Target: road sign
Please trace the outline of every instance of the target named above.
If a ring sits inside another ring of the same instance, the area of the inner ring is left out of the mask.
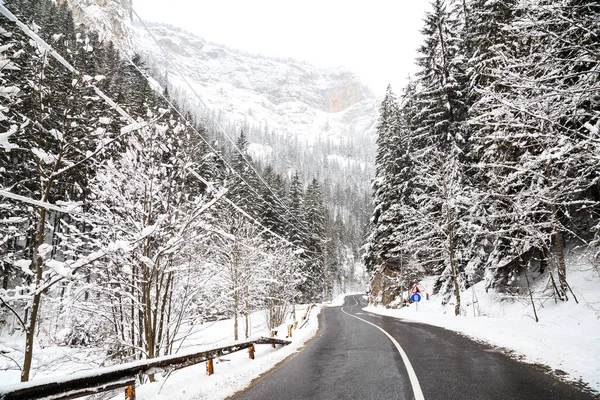
[[[418,293],[413,293],[411,297],[412,302],[417,303],[421,301],[421,295]]]
[[[411,290],[412,295],[413,294],[418,293],[420,294],[421,293],[419,287],[415,284]]]

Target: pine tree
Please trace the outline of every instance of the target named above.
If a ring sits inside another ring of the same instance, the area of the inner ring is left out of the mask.
[[[273,194],[265,185],[261,185],[261,195],[263,200],[261,210],[261,220],[263,224],[274,232],[285,237],[288,231],[288,224],[293,223],[292,221],[288,222],[291,218],[287,213],[285,206],[281,203],[285,196],[285,187],[281,176],[276,173],[269,164],[264,170],[263,177],[268,186],[273,190]]]
[[[396,189],[393,185],[392,181],[397,170],[395,161],[400,150],[396,147],[400,134],[400,110],[391,86],[388,86],[386,94],[380,108],[379,121],[377,127],[377,142],[378,146],[376,158],[376,174],[372,185],[374,209],[371,221],[371,233],[367,241],[365,259],[368,270],[373,271],[386,263],[391,256],[387,253],[399,244],[392,240],[394,225],[382,218],[390,208],[396,199]]]
[[[292,178],[287,199],[288,210],[294,218],[289,233],[289,240],[293,243],[299,246],[303,246],[306,241],[306,237],[305,234],[306,230],[302,221],[304,221],[304,192],[302,183],[301,183],[299,175],[297,171]]]
[[[249,143],[245,133],[241,131],[236,143],[232,159],[232,163],[233,173],[228,184],[229,189],[229,196],[232,201],[239,205],[243,205],[242,208],[252,216],[258,218],[262,211],[261,209],[263,200],[259,197],[258,190],[262,185],[256,175],[252,159],[248,152]]]
[[[325,229],[326,219],[320,184],[315,178],[307,188],[304,199],[304,220],[309,230],[309,236],[304,244],[309,253],[310,261],[308,273],[308,279],[311,285],[310,292],[310,298],[315,299],[331,298],[331,289],[334,272],[326,269],[325,260],[325,246],[327,241]]]
[[[504,25],[495,38],[498,43],[491,47],[495,55],[490,59],[503,61],[484,65],[479,74],[488,78],[476,90],[480,95],[472,109],[473,121],[477,129],[477,150],[483,163],[488,192],[493,194],[494,201],[489,203],[489,230],[501,232],[494,241],[489,264],[514,265],[505,261],[538,251],[546,258],[554,259],[557,266],[558,278],[557,294],[566,300],[568,287],[564,257],[564,233],[575,230],[584,233],[589,227],[573,227],[573,215],[591,215],[590,211],[598,201],[591,193],[598,168],[589,163],[593,152],[594,130],[585,131],[585,123],[593,125],[595,119],[589,107],[597,102],[592,92],[594,70],[598,64],[588,62],[592,44],[589,33],[593,23],[586,17],[593,14],[593,7],[578,15],[580,7],[552,2],[539,1],[531,3],[514,11],[509,8],[498,15]],[[488,277],[490,286],[506,281],[509,271],[499,267],[500,272]]]
[[[464,144],[467,138],[463,137],[462,124],[466,117],[465,85],[464,58],[460,52],[461,46],[459,32],[459,22],[447,11],[444,0],[433,0],[433,11],[426,13],[425,24],[421,32],[424,36],[424,43],[419,49],[421,56],[417,58],[417,63],[420,67],[418,96],[419,102],[419,121],[414,140],[433,141],[440,145],[447,144],[449,149],[452,142]]]

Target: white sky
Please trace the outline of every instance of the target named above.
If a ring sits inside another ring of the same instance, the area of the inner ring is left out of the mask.
[[[429,9],[429,0],[306,0],[300,1],[278,0],[133,0],[134,9],[145,20],[166,22],[193,32],[204,39],[247,52],[306,61],[321,67],[343,66],[356,73],[377,95],[382,95],[390,82],[396,93],[400,93],[408,75],[417,72],[414,62],[417,47],[421,44],[421,28],[425,10]]]

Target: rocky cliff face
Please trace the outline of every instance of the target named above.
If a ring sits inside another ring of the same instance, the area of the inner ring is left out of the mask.
[[[343,110],[368,98],[369,97],[365,92],[364,87],[358,83],[349,81],[346,85],[332,88],[327,91],[325,95],[328,105],[327,103],[326,112],[335,113]]]
[[[69,0],[69,4],[73,14],[76,23],[82,23],[98,32],[100,36],[101,40],[110,40],[123,52],[130,54],[133,48],[132,35],[132,0]],[[59,0],[61,2],[66,0]]]

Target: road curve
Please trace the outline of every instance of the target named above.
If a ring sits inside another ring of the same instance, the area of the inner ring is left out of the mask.
[[[465,337],[441,328],[368,313],[362,310],[366,303],[362,296],[347,296],[343,307],[323,308],[320,317],[321,327],[318,334],[304,349],[252,383],[248,389],[235,395],[232,399],[395,399],[436,400],[499,399],[587,400],[595,397],[557,379],[535,366],[518,362],[492,347],[475,342]]]

